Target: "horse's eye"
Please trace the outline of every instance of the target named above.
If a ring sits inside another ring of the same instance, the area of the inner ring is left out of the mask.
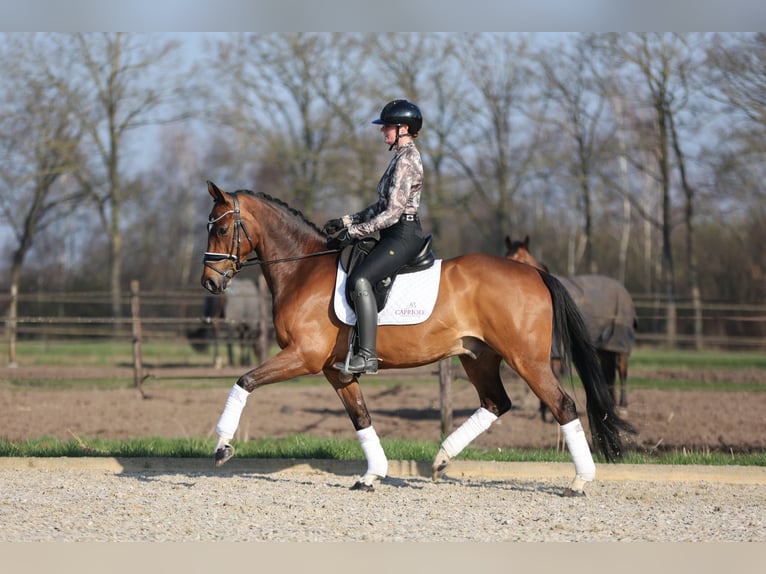
[[[220,226],[222,227],[218,227],[216,231],[219,236],[224,236],[226,235],[228,231],[228,227],[224,226]]]

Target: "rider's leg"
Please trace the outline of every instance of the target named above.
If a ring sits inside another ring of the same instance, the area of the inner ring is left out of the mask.
[[[354,373],[377,373],[378,365],[376,349],[378,311],[375,297],[370,281],[363,276],[356,280],[352,294],[354,298],[358,334],[359,338],[359,352],[350,358],[348,364],[348,371]]]
[[[378,308],[373,288],[379,281],[392,276],[417,254],[423,244],[422,232],[418,222],[401,222],[381,232],[381,240],[351,274],[348,279],[350,290],[349,296],[353,299],[357,321],[357,329],[359,337],[359,352],[348,359],[348,373],[376,373],[378,368],[377,347],[377,334]],[[335,367],[345,372],[345,363],[336,363]]]

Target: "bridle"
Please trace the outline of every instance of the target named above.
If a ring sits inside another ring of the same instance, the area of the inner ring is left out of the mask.
[[[255,254],[253,241],[241,217],[238,197],[236,193],[226,192],[231,196],[233,203],[233,209],[228,210],[213,219],[209,219],[207,223],[208,235],[212,226],[228,215],[234,215],[234,226],[229,253],[207,252],[203,253],[203,264],[226,279],[230,279],[245,267],[253,265],[264,265],[298,260],[340,252],[341,249],[326,250],[297,256],[268,260],[262,260]],[[244,235],[250,245],[251,257],[243,261],[241,257],[242,236]],[[233,261],[235,266],[234,270],[222,271],[213,264],[228,260]]]

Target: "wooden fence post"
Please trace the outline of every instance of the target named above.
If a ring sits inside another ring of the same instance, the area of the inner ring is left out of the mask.
[[[8,368],[17,368],[16,352],[17,334],[18,325],[17,321],[18,315],[18,285],[14,282],[11,286],[7,326],[8,346]]]
[[[130,285],[131,289],[131,305],[132,327],[133,360],[134,374],[134,383],[144,399],[146,397],[143,390],[143,382],[144,380],[141,349],[142,329],[140,314],[140,298],[139,293],[140,289],[138,280],[132,280]]]
[[[442,437],[446,437],[452,431],[453,421],[452,390],[452,374],[451,359],[447,358],[439,362],[439,380],[440,392],[441,414],[441,431]]]

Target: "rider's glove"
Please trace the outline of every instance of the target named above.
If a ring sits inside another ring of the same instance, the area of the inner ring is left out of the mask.
[[[351,244],[354,240],[349,235],[348,228],[343,228],[339,234],[336,237],[332,237],[327,240],[327,245],[328,249],[341,249],[346,246]]]
[[[333,235],[344,228],[345,226],[342,219],[338,218],[339,219],[332,219],[328,221],[324,224],[323,231],[326,235]]]

